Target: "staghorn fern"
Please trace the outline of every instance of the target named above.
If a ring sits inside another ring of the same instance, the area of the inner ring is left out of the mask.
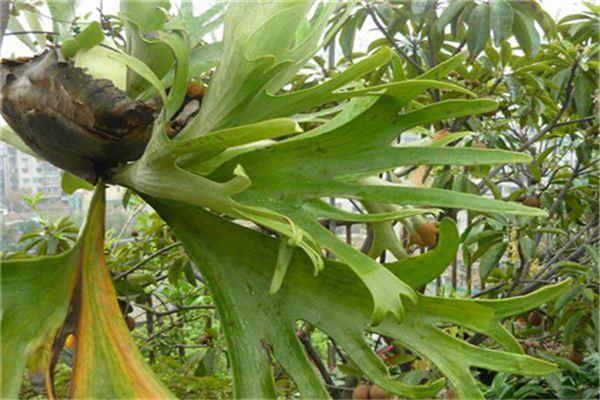
[[[442,379],[423,385],[407,385],[389,378],[384,366],[363,340],[364,331],[377,332],[394,338],[413,351],[432,360],[464,399],[483,397],[468,369],[478,367],[523,374],[542,375],[554,371],[553,364],[524,355],[516,340],[501,326],[502,319],[540,305],[564,292],[565,284],[549,287],[522,298],[494,301],[473,301],[421,296],[417,290],[443,272],[458,247],[458,234],[452,221],[442,221],[439,247],[423,255],[385,266],[340,240],[318,222],[322,217],[373,223],[381,229],[376,237],[379,251],[398,248],[398,239],[391,229],[391,221],[432,212],[438,207],[527,216],[545,215],[539,210],[453,191],[402,186],[378,179],[378,174],[406,165],[482,165],[530,162],[529,156],[503,151],[425,145],[394,147],[392,141],[408,129],[451,119],[487,113],[497,108],[494,100],[476,99],[467,89],[439,80],[467,59],[460,53],[415,79],[364,87],[360,79],[393,61],[393,53],[385,47],[320,85],[294,92],[279,92],[331,37],[350,10],[350,4],[275,1],[262,3],[234,2],[227,7],[218,64],[198,115],[172,140],[167,133],[168,123],[182,106],[189,78],[199,75],[210,63],[203,63],[196,30],[187,30],[196,20],[188,9],[170,21],[162,10],[168,2],[123,2],[121,14],[126,26],[129,52],[105,51],[76,39],[76,58],[87,52],[101,51],[102,57],[94,62],[115,61],[128,65],[128,94],[148,98],[157,95],[163,100],[143,155],[133,163],[94,164],[94,172],[110,183],[125,186],[142,195],[173,228],[211,287],[230,349],[236,398],[273,398],[274,394],[271,361],[273,355],[290,374],[306,398],[326,398],[328,394],[304,354],[293,327],[299,319],[314,324],[331,336],[373,381],[392,392],[409,397],[431,397],[445,385]],[[64,340],[63,320],[74,317],[79,338],[71,395],[77,397],[167,397],[171,396],[143,364],[122,323],[109,322],[118,311],[101,252],[104,180],[100,182],[78,245],[60,256],[2,263],[2,360],[2,396],[15,396],[26,360],[33,377],[44,382],[50,394],[52,358]],[[92,181],[56,152],[41,152],[61,137],[58,131],[48,135],[35,126],[12,126],[27,144],[34,136],[40,157]],[[454,323],[493,338],[504,351],[479,348],[447,335],[435,326],[439,323]],[[312,108],[345,101],[342,112],[316,128],[304,133],[294,118]],[[372,212],[359,217],[324,204],[322,197],[359,199]],[[231,223],[232,219],[248,220],[276,232],[278,241]],[[428,105],[418,102],[430,88],[448,93],[445,100]],[[322,250],[330,250],[340,261],[323,260]],[[329,31],[325,30],[334,12],[341,16]],[[10,85],[3,86],[3,99],[13,99]],[[55,110],[58,121],[69,119],[66,110]],[[41,97],[31,108],[47,106],[48,99]],[[23,322],[34,320],[21,335]]]

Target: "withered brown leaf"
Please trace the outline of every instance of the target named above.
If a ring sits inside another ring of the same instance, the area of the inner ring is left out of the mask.
[[[72,61],[64,60],[57,49],[50,49],[40,55],[27,60],[3,60],[0,66],[2,89],[2,115],[11,127],[33,151],[57,167],[68,171],[93,183],[102,175],[106,175],[109,169],[121,163],[139,158],[143,152],[150,136],[154,110],[148,104],[130,99],[125,92],[115,87],[111,81],[104,79],[94,79],[82,69],[74,66]]]

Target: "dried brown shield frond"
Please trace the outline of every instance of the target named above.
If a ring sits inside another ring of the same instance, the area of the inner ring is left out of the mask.
[[[154,110],[144,103],[130,99],[126,93],[115,87],[111,81],[104,79],[94,79],[82,69],[74,66],[72,61],[64,60],[57,49],[51,49],[31,59],[15,61],[3,60],[1,65],[2,93],[2,114],[8,123],[28,146],[51,163],[93,183],[110,168],[120,163],[137,159],[141,156],[149,139]]]

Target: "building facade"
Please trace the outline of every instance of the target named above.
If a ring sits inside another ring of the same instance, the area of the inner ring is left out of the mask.
[[[16,197],[18,192],[17,158],[17,150],[11,146],[1,143],[0,146],[0,203],[5,209],[8,205],[12,197]]]
[[[60,184],[61,180],[61,171],[57,168],[28,154],[18,151],[13,147],[3,143],[0,146],[0,201],[5,208],[10,208],[10,205],[19,202],[22,195],[34,195],[38,193],[43,193],[45,201],[54,202],[65,200]]]

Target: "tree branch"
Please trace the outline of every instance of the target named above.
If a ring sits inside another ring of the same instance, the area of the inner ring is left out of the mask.
[[[572,173],[569,177],[567,181],[563,186],[561,191],[553,203],[548,211],[549,218],[551,218],[556,210],[557,210],[562,200],[568,191],[571,187],[574,181],[579,174],[579,170],[581,165],[579,158],[576,163]]]
[[[572,124],[576,124],[580,123],[589,122],[594,120],[598,117],[596,116],[590,116],[592,117],[588,117],[580,119],[568,121],[556,124],[555,125],[554,127],[555,129],[560,127]]]
[[[537,134],[528,140],[516,150],[519,152],[525,151],[545,135],[558,127],[566,125],[569,121],[561,123],[558,122],[562,117],[568,107],[569,103],[570,103],[573,91],[573,80],[579,64],[578,59],[572,65],[565,93],[565,100],[559,112],[552,123],[549,124]],[[491,169],[487,177],[492,178],[503,166],[499,166]],[[484,187],[479,185],[478,185],[480,190]]]
[[[570,73],[565,93],[565,100],[559,112],[552,123],[548,125],[543,129],[536,135],[531,138],[518,149],[518,151],[523,151],[527,149],[536,142],[548,133],[557,127],[559,121],[562,117],[567,109],[571,100],[573,92],[573,81],[579,64],[579,60],[576,60],[573,64]]]
[[[400,55],[407,61],[416,69],[419,74],[423,74],[423,69],[411,58],[398,46],[393,37],[392,38],[385,28],[381,23],[378,18],[379,14],[376,10],[372,8],[371,2],[366,2],[365,7],[379,31],[383,34],[388,41],[394,48],[396,52]]]
[[[310,338],[306,336],[304,332],[300,331],[297,336],[305,348],[308,355],[315,365],[328,387],[332,388],[331,390],[336,387],[334,382],[326,367],[318,354],[312,345]]]
[[[140,347],[142,348],[146,346],[153,340],[164,333],[184,324],[184,323],[188,323],[196,321],[204,317],[202,316],[198,317],[187,320],[180,319],[176,321],[176,322],[157,332],[145,339],[145,343]]]
[[[155,311],[154,309],[147,307],[143,305],[137,305],[138,307],[143,309],[157,316],[165,316],[176,313],[182,311],[194,310],[199,309],[214,309],[214,305],[200,306],[192,306],[176,307],[176,308],[165,311]]]
[[[127,276],[143,266],[145,264],[160,255],[166,252],[175,247],[181,246],[181,242],[176,242],[171,244],[160,249],[146,258],[142,260],[129,269],[121,273],[116,275],[113,279],[115,280],[120,279]]]

